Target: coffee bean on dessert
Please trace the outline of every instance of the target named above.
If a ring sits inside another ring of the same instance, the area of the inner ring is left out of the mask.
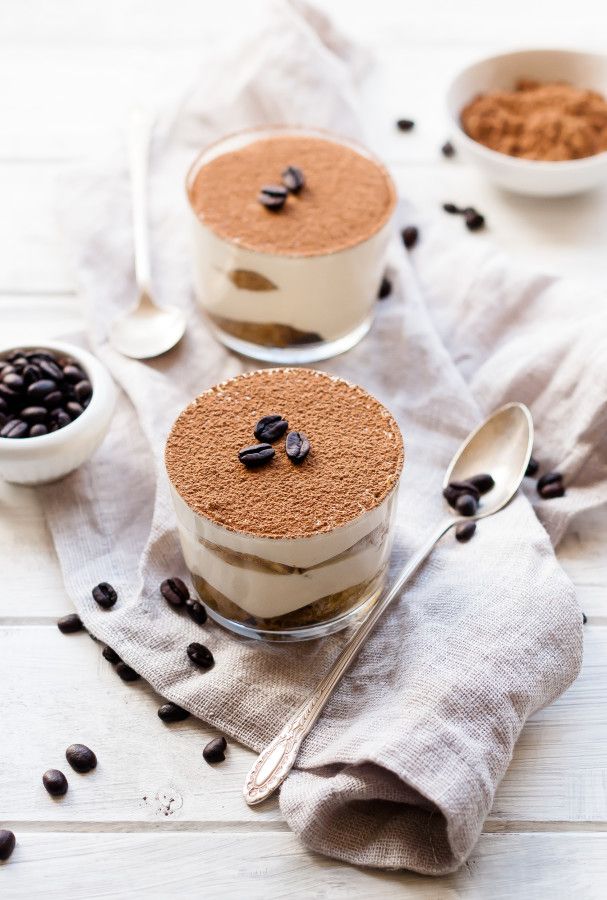
[[[97,766],[97,759],[95,754],[88,746],[81,744],[72,744],[65,750],[65,755],[68,762],[74,770],[81,774],[89,772]]]
[[[132,682],[138,680],[141,676],[125,662],[121,661],[116,665],[116,671],[119,676],[123,681],[128,682]]]
[[[269,443],[260,443],[260,444],[249,446],[239,451],[238,456],[239,460],[246,466],[250,468],[259,466],[267,462],[274,457],[275,453],[274,449]]]
[[[528,477],[534,477],[539,470],[540,465],[538,460],[531,455],[525,474]]]
[[[114,606],[117,600],[117,594],[114,588],[109,583],[103,582],[94,587],[92,591],[92,595],[96,602],[104,609],[109,609]]]
[[[214,764],[225,760],[225,751],[227,747],[226,739],[223,737],[216,738],[207,743],[203,750],[203,756],[207,763]]]
[[[391,294],[392,290],[392,286],[390,281],[385,275],[382,279],[378,293],[378,299],[382,300],[386,298]]]
[[[457,541],[462,543],[467,542],[472,538],[476,530],[477,525],[475,521],[461,523],[456,526],[455,535]]]
[[[102,652],[102,656],[109,662],[113,665],[119,664],[122,660],[113,648],[106,644]]]
[[[54,380],[46,379],[41,379],[30,384],[27,389],[27,394],[30,399],[35,400],[41,400],[51,393],[55,391],[57,386]]]
[[[181,606],[189,599],[190,595],[188,588],[180,578],[175,577],[164,580],[161,584],[160,589],[161,594],[169,604],[175,607]]]
[[[279,211],[285,204],[288,192],[286,187],[279,185],[265,185],[261,190],[258,196],[258,201],[268,209],[274,211]]]
[[[84,379],[76,384],[74,390],[75,395],[77,400],[81,402],[89,398],[92,392],[92,387],[90,382],[86,379]]]
[[[0,860],[5,861],[9,859],[16,845],[16,839],[14,833],[7,829],[0,829]]]
[[[167,702],[160,707],[157,712],[158,716],[163,722],[170,723],[184,720],[189,717],[190,713],[176,704],[169,702]]]
[[[195,600],[190,598],[185,603],[187,613],[193,621],[202,626],[207,620],[207,611],[203,604]]]
[[[418,240],[419,234],[418,228],[414,226],[407,226],[402,230],[401,235],[404,245],[408,249],[412,249],[416,244]]]
[[[280,414],[270,414],[261,418],[257,423],[254,430],[254,436],[260,441],[267,443],[272,443],[276,441],[285,434],[288,428],[288,422]]]
[[[462,515],[467,516],[471,516],[475,514],[477,510],[477,500],[471,493],[464,493],[459,496],[455,502],[455,509]]]
[[[303,187],[305,183],[305,178],[302,170],[295,166],[290,165],[282,172],[281,177],[284,186],[292,193],[298,193]]]
[[[42,779],[44,786],[50,795],[55,796],[62,796],[68,791],[68,783],[65,775],[60,770],[54,769],[49,769],[43,774]]]
[[[286,441],[286,453],[293,463],[301,463],[306,457],[310,450],[310,441],[303,432],[293,431],[288,434]]]
[[[485,223],[484,217],[473,208],[469,208],[464,211],[464,217],[466,226],[469,230],[474,231],[478,230],[484,227]]]
[[[542,499],[555,499],[564,496],[565,492],[565,487],[561,478],[561,480],[550,482],[538,488],[538,492]]]
[[[12,419],[5,424],[0,431],[0,437],[15,439],[24,437],[29,432],[29,427],[26,423],[19,419]]]
[[[57,623],[57,626],[63,634],[68,634],[77,632],[83,630],[84,626],[80,618],[76,613],[72,613],[60,618]]]
[[[481,473],[476,475],[471,476],[466,480],[468,484],[471,484],[483,495],[493,489],[495,485],[495,481],[491,475],[487,473]]]
[[[214,659],[213,655],[209,649],[200,643],[194,642],[188,645],[187,650],[187,654],[191,661],[201,668],[206,670],[211,668],[214,664]]]
[[[441,148],[441,154],[447,158],[452,158],[455,154],[455,148],[451,141],[446,141]]]
[[[450,203],[444,203],[442,208],[446,212],[450,214],[459,214],[463,212],[456,204]]]
[[[415,124],[413,120],[407,119],[399,119],[396,123],[398,130],[405,132],[411,131],[414,127]]]

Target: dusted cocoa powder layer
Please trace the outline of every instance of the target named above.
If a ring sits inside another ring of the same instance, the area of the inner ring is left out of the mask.
[[[201,220],[219,236],[240,246],[266,253],[302,256],[330,253],[354,246],[377,232],[388,219],[395,205],[395,191],[387,171],[377,162],[336,141],[310,136],[281,136],[257,140],[240,149],[225,153],[202,165],[190,183],[189,196],[193,208]],[[278,212],[269,211],[257,199],[261,187],[268,184],[281,184],[281,173],[289,164],[302,168],[306,185],[296,194],[289,194],[285,206]]]
[[[363,389],[316,370],[285,368],[261,370],[234,378],[205,392],[186,408],[177,419],[167,441],[166,464],[169,477],[178,494],[195,513],[231,530],[262,537],[294,538],[329,532],[351,521],[383,502],[398,481],[404,458],[402,438],[396,422],[385,407]],[[238,461],[238,450],[255,442],[253,431],[256,423],[262,416],[277,412],[288,420],[290,429],[307,433],[312,449],[304,462],[296,466],[287,457],[282,439],[274,444],[276,456],[260,469],[249,470]]]

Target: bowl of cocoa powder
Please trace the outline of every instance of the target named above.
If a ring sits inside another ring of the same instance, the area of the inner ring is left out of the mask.
[[[453,79],[447,95],[447,105],[454,132],[454,141],[463,157],[475,164],[495,183],[513,192],[536,196],[561,196],[589,190],[607,183],[607,56],[567,50],[525,50],[489,57],[468,66]]]

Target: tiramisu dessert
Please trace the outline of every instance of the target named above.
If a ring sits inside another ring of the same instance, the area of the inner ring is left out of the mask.
[[[383,583],[391,550],[398,484],[403,463],[403,444],[399,428],[387,409],[361,388],[316,370],[286,368],[261,370],[237,377],[203,393],[178,416],[166,446],[166,462],[184,556],[198,594],[213,618],[243,635],[272,639],[299,639],[327,634],[351,623],[375,601]]]
[[[282,363],[305,362],[325,358],[352,346],[367,332],[384,268],[395,196],[394,186],[385,168],[362,148],[324,134],[295,129],[268,129],[240,133],[215,144],[200,155],[188,175],[187,192],[194,215],[195,282],[198,298],[219,339],[232,348],[255,358]]]

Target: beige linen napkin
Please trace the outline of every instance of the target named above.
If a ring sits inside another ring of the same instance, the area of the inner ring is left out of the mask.
[[[151,159],[151,209],[155,291],[160,303],[179,303],[190,316],[186,339],[166,357],[144,364],[121,358],[107,344],[107,324],[134,300],[134,289],[128,182],[123,151],[93,170],[72,173],[63,186],[63,217],[90,323],[89,339],[123,390],[110,434],[91,462],[65,481],[44,488],[45,507],[68,591],[90,632],[110,645],[162,694],[257,751],[270,740],[337,655],[345,635],[290,646],[262,645],[233,637],[211,623],[201,628],[163,602],[157,587],[166,576],[185,576],[163,464],[163,444],[175,415],[197,392],[250,366],[214,343],[192,303],[183,179],[196,149],[229,129],[282,120],[324,126],[352,136],[361,133],[356,82],[364,58],[308,7],[284,3],[242,44],[205,70],[176,112],[158,121]],[[581,616],[571,585],[557,564],[547,533],[522,494],[504,512],[480,525],[476,537],[466,546],[447,536],[373,634],[304,745],[296,769],[282,788],[280,804],[288,823],[310,848],[353,863],[439,874],[456,869],[472,851],[525,718],[560,694],[576,678],[581,658]],[[362,384],[386,403],[400,421],[407,447],[394,566],[413,552],[445,511],[440,489],[442,474],[459,442],[487,410],[514,398],[530,403],[538,429],[537,455],[567,474],[568,496],[538,505],[538,511],[557,540],[572,513],[606,498],[604,322],[592,320],[593,299],[564,284],[521,274],[474,235],[454,247],[435,224],[423,222],[420,245],[408,257],[398,239],[393,246],[393,297],[379,304],[374,330],[356,349],[322,367]],[[197,638],[215,653],[216,667],[204,674],[190,665],[184,648]],[[111,612],[101,611],[91,598],[91,587],[103,579],[115,584],[120,600]]]

